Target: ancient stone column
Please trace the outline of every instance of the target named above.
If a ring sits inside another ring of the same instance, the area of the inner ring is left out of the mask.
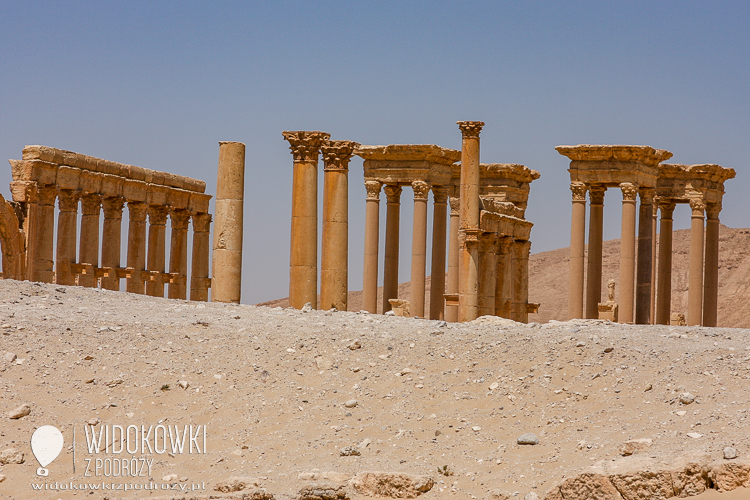
[[[283,136],[290,144],[294,160],[292,204],[289,305],[298,309],[303,308],[306,303],[310,303],[313,308],[317,310],[317,247],[318,243],[317,210],[317,170],[319,151],[322,144],[330,138],[330,134],[317,131],[284,131]]]
[[[430,187],[426,182],[417,180],[412,182],[412,186],[414,193],[414,206],[411,267],[410,300],[411,315],[424,318],[425,292],[426,254],[427,220],[427,204]]]
[[[570,187],[572,194],[572,211],[569,278],[568,311],[568,319],[583,318],[584,269],[585,251],[585,229],[586,195],[587,186],[581,182],[572,182]]]
[[[146,267],[146,218],[147,204],[140,202],[127,201],[129,216],[128,240],[127,255],[127,267],[131,269],[131,277],[126,279],[126,292],[144,294],[144,278],[143,273]]]
[[[383,292],[383,313],[392,309],[389,300],[398,298],[398,277],[399,243],[400,199],[402,188],[396,185],[386,185],[384,189],[387,199],[386,227],[385,236],[384,279]]]
[[[511,318],[513,287],[513,263],[512,252],[514,240],[511,236],[499,237],[496,251],[497,259],[496,271],[497,275],[495,303],[495,315],[509,319]]]
[[[477,121],[462,121],[457,123],[462,133],[462,143],[460,185],[460,230],[462,234],[460,238],[459,285],[459,303],[458,320],[462,322],[469,321],[478,318],[478,303],[479,251],[478,247],[481,204],[479,196],[480,168],[480,146],[479,135],[484,123]]]
[[[348,304],[348,165],[355,149],[359,144],[352,141],[328,141],[320,147],[324,165],[323,226],[322,237],[321,278],[321,309],[328,310],[334,308],[346,312]]]
[[[654,202],[652,205],[653,208],[652,213],[652,243],[651,266],[651,307],[650,324],[655,324],[656,312],[656,293],[657,271],[657,225],[658,203]]]
[[[635,251],[636,211],[636,199],[638,190],[637,186],[631,183],[621,183],[620,187],[623,193],[622,210],[620,263],[619,282],[619,323],[632,323],[634,319],[635,271]]]
[[[590,213],[586,286],[586,304],[585,308],[586,318],[593,319],[598,319],[598,305],[601,300],[602,262],[603,227],[603,206],[606,187],[598,185],[589,187]]]
[[[76,252],[78,196],[78,192],[61,188],[57,193],[59,212],[58,216],[57,247],[55,263],[55,283],[63,285],[75,285],[75,276],[71,270],[70,265],[76,262]]]
[[[165,240],[166,222],[169,211],[168,207],[153,205],[149,205],[148,210],[149,225],[148,232],[147,270],[160,273],[165,273]],[[146,284],[146,294],[150,296],[160,297],[164,297],[164,284],[161,277],[157,275],[156,279],[150,279]]]
[[[377,313],[377,301],[379,234],[379,209],[380,193],[382,185],[379,181],[365,181],[365,187],[367,192],[366,211],[364,257],[364,262],[362,304],[363,309],[373,314]]]
[[[719,214],[721,210],[721,204],[707,204],[707,210],[705,256],[704,283],[703,312],[703,326],[712,327],[716,327],[718,318],[718,280],[719,258],[719,231],[720,225],[719,218]]]
[[[432,254],[431,259],[431,279],[430,310],[429,319],[433,319],[440,320],[444,319],[444,307],[445,302],[444,298],[446,275],[445,263],[446,257],[446,219],[448,188],[443,186],[432,186],[434,206],[433,205],[433,212]]]
[[[699,199],[693,199],[689,202],[692,210],[691,221],[691,233],[689,259],[688,303],[687,326],[701,325],[702,320],[703,290],[703,266],[704,234],[704,217],[705,203]]]
[[[174,299],[187,299],[187,263],[188,225],[190,217],[190,212],[182,209],[172,209],[170,213],[171,228],[169,273],[177,273],[181,283],[170,283],[168,289],[168,297]]]
[[[55,245],[54,236],[54,221],[55,209],[54,205],[57,194],[56,185],[40,185],[36,189],[35,193],[31,193],[33,207],[36,211],[33,218],[34,226],[28,239],[34,238],[33,251],[29,260],[32,268],[31,279],[34,281],[51,283],[54,281],[53,254]]]
[[[102,267],[108,268],[112,268],[110,275],[101,278],[101,287],[104,289],[119,291],[119,287],[120,281],[116,273],[121,264],[120,260],[121,255],[122,212],[124,205],[124,199],[117,197],[106,197],[102,201],[104,216],[102,242]]]
[[[452,196],[449,198],[450,208],[450,224],[448,262],[448,272],[447,279],[446,294],[453,295],[458,295],[459,253],[459,242],[458,237],[460,220],[459,215],[460,198]],[[458,319],[458,305],[445,306],[445,320],[451,322],[456,322]]]
[[[638,248],[636,286],[636,301],[635,324],[649,324],[651,315],[652,256],[653,199],[655,190],[651,188],[639,188],[640,201],[638,231]]]
[[[208,289],[211,281],[209,277],[209,247],[210,227],[212,215],[205,213],[192,214],[193,230],[192,265],[191,274],[191,280],[190,301],[208,301]]]
[[[531,242],[527,241],[515,241],[512,248],[513,254],[513,267],[512,304],[511,319],[518,322],[524,323],[528,323],[528,311],[527,307],[528,301],[528,264],[531,246]]]
[[[672,257],[672,236],[673,220],[672,218],[675,204],[667,201],[661,201],[659,204],[661,214],[659,240],[658,277],[656,316],[655,323],[665,325],[670,324],[671,304],[671,279]]]
[[[238,142],[219,142],[220,148],[219,154],[213,247],[212,284],[212,302],[240,303],[241,293],[243,226],[244,175],[245,171],[245,144]]]
[[[101,200],[101,194],[84,193],[81,198],[81,206],[82,210],[81,221],[81,228],[79,252],[79,261],[83,264],[90,264],[95,268],[99,267],[99,253]],[[97,287],[97,279],[92,268],[90,273],[78,275],[78,286]]]
[[[498,278],[497,272],[498,258],[495,252],[497,245],[497,235],[490,233],[485,233],[480,236],[479,247],[479,267],[481,271],[479,276],[478,291],[478,316],[495,315],[496,290]]]

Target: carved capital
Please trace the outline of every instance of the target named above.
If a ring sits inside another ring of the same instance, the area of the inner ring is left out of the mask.
[[[180,209],[171,209],[169,213],[171,224],[172,229],[183,230],[187,229],[190,217],[190,213],[188,210]]]
[[[104,212],[105,219],[122,219],[122,212],[124,205],[124,199],[117,197],[107,197],[102,200],[102,204]]]
[[[425,182],[420,180],[416,180],[411,183],[412,188],[414,192],[414,201],[427,201],[430,189],[429,184]]]
[[[432,186],[433,197],[434,203],[438,204],[439,203],[443,204],[447,203],[448,195],[448,186]]]
[[[169,208],[165,206],[157,205],[149,205],[147,211],[150,225],[166,225],[167,216],[169,213]]]
[[[379,201],[381,189],[382,189],[382,183],[378,181],[372,180],[368,180],[364,182],[367,194],[367,200],[374,200]]]
[[[317,162],[319,152],[322,145],[330,138],[330,134],[318,131],[283,131],[283,136],[290,144],[290,149],[293,155],[294,161],[311,162]]]
[[[661,219],[667,220],[671,219],[676,205],[673,201],[669,200],[660,200],[658,205],[661,212]]]
[[[451,212],[451,216],[458,216],[460,211],[460,199],[461,198],[452,196],[448,198],[450,199],[449,200]]]
[[[632,183],[620,183],[619,188],[620,186],[623,196],[623,201],[635,201],[638,193],[638,186]]]
[[[478,138],[481,130],[485,123],[480,121],[459,121],[455,123],[457,123],[464,139],[471,138]]]
[[[702,198],[692,198],[688,201],[690,206],[693,211],[703,211],[706,209],[706,205]]]
[[[340,140],[341,141],[329,141],[324,142],[320,149],[324,164],[324,171],[336,170],[339,171],[348,171],[349,162],[354,153],[355,149],[361,145],[357,142]]]
[[[142,202],[128,201],[127,203],[129,215],[129,220],[132,222],[142,222],[146,220],[147,205]]]
[[[212,221],[212,217],[211,214],[203,213],[195,213],[191,215],[193,224],[193,228],[194,232],[210,232],[210,225]]]
[[[97,194],[83,194],[81,197],[81,206],[83,215],[98,215],[101,209],[102,199],[101,195]]]
[[[36,195],[36,202],[41,205],[54,205],[57,194],[57,189],[55,185],[38,185]]]
[[[64,212],[77,212],[78,208],[79,193],[76,191],[64,189],[60,189],[57,194],[59,211]]]
[[[572,182],[570,185],[570,189],[572,193],[572,199],[574,202],[579,201],[585,202],[586,197],[587,185],[582,182]]]
[[[395,185],[386,185],[384,188],[387,198],[387,203],[393,203],[397,204],[400,203],[400,198],[402,190],[401,186]]]
[[[513,242],[514,242],[513,238],[508,236],[498,238],[497,244],[497,248],[496,252],[501,255],[510,255],[512,248]]]
[[[722,203],[708,203],[706,209],[708,219],[717,220],[719,219],[719,215],[722,209]]]
[[[589,187],[589,193],[590,203],[593,205],[603,205],[604,201],[605,193],[607,188],[604,186],[598,185],[594,185]]]
[[[641,187],[639,190],[639,196],[642,204],[647,204],[645,205],[653,204],[654,200],[655,192],[655,188],[648,188]]]

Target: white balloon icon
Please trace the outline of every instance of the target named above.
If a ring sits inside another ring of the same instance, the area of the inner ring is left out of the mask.
[[[56,427],[49,425],[45,425],[36,429],[31,438],[31,447],[34,455],[42,467],[45,467],[57,458],[63,448],[64,440],[62,433]]]

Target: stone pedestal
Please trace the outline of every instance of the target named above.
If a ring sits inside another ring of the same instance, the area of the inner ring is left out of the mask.
[[[633,323],[634,319],[635,271],[635,256],[636,208],[636,200],[638,189],[633,183],[621,183],[620,187],[623,193],[622,208],[621,239],[620,264],[619,282],[620,286],[619,313],[619,322],[624,323]]]
[[[572,207],[571,230],[569,287],[568,319],[583,318],[583,313],[584,274],[585,254],[585,239],[586,185],[579,182],[573,182],[570,186],[572,194]]]
[[[283,136],[290,144],[294,160],[292,208],[289,305],[300,310],[306,303],[310,303],[317,310],[317,251],[318,241],[317,212],[318,208],[317,201],[317,171],[319,151],[322,144],[330,138],[330,134],[317,131],[284,131]]]
[[[703,290],[703,267],[704,233],[704,214],[705,204],[700,200],[690,200],[690,206],[692,211],[691,220],[691,232],[689,262],[688,305],[687,322],[688,326],[701,325],[702,320]]]
[[[651,317],[651,293],[652,271],[652,251],[653,243],[652,236],[653,214],[653,204],[654,188],[640,188],[640,200],[638,234],[638,250],[636,284],[636,295],[635,324],[649,324]]]
[[[81,198],[81,206],[82,210],[81,221],[81,229],[79,253],[79,262],[82,264],[89,264],[95,268],[99,266],[99,252],[101,200],[101,195],[97,194],[84,194]],[[97,279],[93,272],[92,273],[82,274],[78,276],[78,286],[97,287]]]
[[[413,181],[412,186],[414,193],[414,207],[411,268],[410,301],[411,313],[417,317],[424,318],[425,292],[426,254],[427,220],[427,204],[430,187],[425,181]]]
[[[146,267],[146,218],[147,204],[140,202],[127,201],[129,216],[128,240],[127,255],[127,267],[131,269],[131,277],[127,278],[126,283],[126,288],[127,292],[142,294],[144,293],[144,278],[143,273]]]
[[[220,142],[218,169],[213,247],[212,286],[211,299],[215,302],[239,303],[241,295],[243,228],[244,181],[245,165],[245,144],[238,142]]]
[[[193,230],[192,265],[191,274],[191,280],[190,301],[207,301],[210,281],[208,273],[209,269],[209,248],[210,226],[212,219],[212,215],[205,213],[192,214]]]
[[[336,309],[346,312],[348,304],[348,165],[354,150],[360,144],[350,141],[327,141],[321,148],[324,165],[323,230],[321,268],[321,301],[320,308],[324,310]]]
[[[373,314],[377,313],[377,300],[379,237],[379,208],[380,194],[382,183],[375,181],[365,181],[365,185],[367,193],[365,231],[364,258],[363,285],[362,299],[363,303],[363,309]]]
[[[671,282],[672,260],[672,236],[674,203],[660,203],[661,218],[660,222],[658,270],[657,302],[656,307],[656,315],[655,324],[670,325],[671,303]]]
[[[434,205],[433,210],[433,222],[431,268],[431,279],[430,310],[429,319],[444,320],[444,299],[446,276],[446,218],[448,190],[446,187],[436,186],[432,187]]]
[[[151,205],[148,209],[149,226],[148,231],[148,242],[147,265],[148,270],[156,275],[146,282],[146,294],[150,296],[160,297],[164,297],[164,284],[160,275],[165,272],[165,243],[166,222],[169,211],[167,207]]]
[[[169,284],[168,291],[168,297],[174,299],[187,299],[187,285],[186,281],[187,277],[188,224],[190,219],[190,213],[186,210],[173,209],[170,213],[171,228],[170,249],[170,256],[169,273],[177,273],[179,282]]]
[[[386,185],[384,189],[387,199],[385,242],[384,274],[383,297],[383,312],[391,311],[391,306],[390,299],[398,299],[398,277],[399,243],[400,199],[402,188],[398,186]]]
[[[124,205],[124,199],[117,197],[108,197],[103,199],[102,203],[104,215],[102,243],[102,267],[110,268],[109,275],[101,278],[101,287],[104,289],[119,291],[119,280],[116,269],[120,267],[121,247],[122,219],[122,213]]]
[[[703,312],[703,326],[710,327],[716,327],[718,320],[718,279],[719,257],[719,230],[720,226],[719,215],[722,206],[718,204],[708,204],[707,209],[705,256]]]
[[[71,264],[76,262],[77,221],[78,199],[78,193],[70,190],[58,190],[58,203],[59,211],[58,218],[57,247],[55,263],[55,283],[63,285],[75,285],[75,276],[71,270]]]
[[[459,209],[460,201],[458,197],[449,197],[450,209],[449,247],[448,258],[448,267],[446,295],[457,296],[458,294],[459,256],[459,241],[458,237],[460,220],[459,215]],[[456,322],[458,319],[458,305],[445,305],[445,320],[451,322]]]

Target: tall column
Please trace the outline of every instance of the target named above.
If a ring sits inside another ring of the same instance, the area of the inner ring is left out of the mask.
[[[495,315],[505,318],[510,319],[512,310],[513,280],[513,264],[512,253],[514,241],[512,237],[506,236],[498,238],[497,252],[497,262],[496,269],[497,277],[495,303]]]
[[[513,263],[512,306],[511,319],[518,322],[524,323],[528,323],[528,311],[527,307],[528,301],[528,266],[531,244],[529,241],[515,241],[513,245]]]
[[[34,281],[51,283],[54,281],[53,256],[55,243],[54,238],[54,219],[55,209],[54,205],[57,194],[56,185],[38,185],[35,193],[32,194],[33,204],[35,204],[34,225],[30,236],[35,238],[31,260],[32,268],[31,279]]]
[[[719,215],[721,208],[721,204],[708,204],[707,209],[705,256],[703,314],[703,326],[712,327],[717,327],[718,299],[718,279],[719,257]]]
[[[417,180],[412,182],[412,186],[414,193],[414,206],[411,267],[410,300],[411,315],[424,318],[425,292],[426,254],[427,219],[427,204],[430,187],[426,182]]]
[[[79,252],[79,261],[83,264],[90,264],[95,268],[99,267],[99,245],[100,235],[99,230],[100,226],[101,198],[99,194],[86,193],[82,195],[81,200],[82,213],[81,220],[81,228]],[[97,278],[92,271],[90,274],[82,274],[78,276],[78,286],[97,287]]]
[[[147,270],[161,273],[165,273],[165,242],[166,220],[169,212],[168,207],[155,205],[151,205],[148,209],[149,226],[148,231]],[[149,280],[146,284],[146,294],[150,296],[164,297],[164,284],[162,278],[157,276],[156,280]]]
[[[128,240],[127,255],[127,267],[132,269],[132,276],[126,280],[126,288],[127,292],[142,294],[144,293],[144,280],[143,271],[145,271],[146,255],[146,217],[147,205],[141,202],[127,201],[129,216]]]
[[[321,148],[324,165],[323,228],[322,237],[321,280],[321,309],[326,310],[334,308],[343,311],[347,311],[348,301],[348,165],[355,149],[359,144],[352,141],[327,141]]]
[[[168,289],[168,297],[174,299],[187,299],[187,285],[186,281],[187,275],[187,234],[190,215],[189,211],[180,209],[172,209],[170,213],[171,228],[169,273],[177,273],[181,281],[186,280],[180,283],[170,283]]]
[[[637,186],[631,183],[621,183],[620,187],[623,193],[622,210],[620,263],[619,282],[619,323],[632,323],[634,319],[635,271],[635,242],[636,220],[636,198],[638,190]]]
[[[193,230],[192,265],[191,274],[191,280],[190,301],[208,301],[208,289],[211,282],[209,275],[209,247],[210,227],[212,216],[206,213],[192,214]]]
[[[364,182],[367,194],[366,203],[366,211],[364,257],[363,285],[362,300],[363,309],[373,314],[377,313],[377,300],[379,233],[379,209],[380,193],[382,185],[379,181],[369,180]]]
[[[480,170],[480,146],[479,135],[485,123],[478,121],[461,121],[457,123],[462,133],[462,143],[460,185],[460,232],[459,291],[459,303],[458,320],[462,322],[471,321],[478,317],[478,299],[479,255],[478,246],[481,205],[479,194]]]
[[[112,275],[101,278],[101,287],[104,289],[119,291],[119,279],[116,274],[120,264],[121,250],[122,212],[124,205],[124,199],[117,197],[106,197],[102,201],[104,216],[102,242],[102,267],[113,268]]]
[[[55,283],[63,285],[75,285],[75,277],[70,268],[70,264],[77,262],[76,261],[77,213],[78,207],[78,193],[74,191],[65,189],[58,190],[58,202],[59,212],[58,216],[57,247],[55,263]]]
[[[572,182],[570,186],[572,194],[572,206],[569,283],[568,306],[568,319],[583,318],[584,269],[585,241],[586,185],[581,182]]]
[[[656,313],[655,323],[665,325],[670,324],[671,304],[671,279],[672,257],[672,236],[674,203],[665,200],[660,202],[659,206],[661,214],[659,240],[658,275],[658,279]]]
[[[652,205],[653,208],[652,213],[652,237],[651,272],[651,306],[650,324],[655,324],[656,312],[656,293],[657,271],[657,223],[658,203],[655,201]]]
[[[653,206],[654,188],[639,188],[640,201],[638,231],[638,246],[635,323],[640,324],[649,324],[651,314],[652,253],[653,242],[652,238],[653,216]]]
[[[447,279],[446,294],[454,295],[458,294],[459,254],[459,244],[458,237],[460,220],[459,213],[460,198],[453,196],[449,197],[450,209],[450,218],[448,264],[448,274]],[[445,320],[451,322],[456,322],[458,319],[458,305],[445,306]]]
[[[431,278],[430,311],[429,318],[440,320],[444,319],[444,307],[445,302],[444,298],[446,275],[446,219],[448,188],[444,186],[432,186],[434,206],[433,204],[433,222],[431,268]]]
[[[606,187],[598,185],[589,187],[590,209],[590,214],[588,248],[587,273],[586,278],[586,318],[593,319],[598,319],[598,305],[601,300],[602,262],[603,227],[603,206]]]
[[[702,321],[703,289],[703,262],[704,240],[704,217],[705,203],[699,199],[690,200],[690,206],[692,210],[691,221],[691,233],[689,259],[688,302],[687,324],[690,326],[696,325],[700,325]]]
[[[317,131],[285,131],[282,136],[289,142],[294,160],[292,202],[289,305],[300,310],[306,303],[310,303],[317,310],[317,246],[318,242],[317,211],[317,196],[318,180],[317,171],[319,151],[322,144],[330,138],[330,134]]]
[[[496,253],[497,239],[497,235],[490,233],[485,233],[480,236],[479,249],[479,267],[481,271],[479,275],[478,292],[478,316],[495,315],[495,308],[497,280],[497,269],[498,259]]]
[[[219,302],[239,303],[241,295],[243,228],[244,181],[245,165],[245,144],[238,142],[219,142],[220,147],[219,154],[213,247],[212,284],[212,301]]]
[[[383,313],[392,309],[389,300],[398,298],[398,277],[399,243],[400,199],[402,188],[396,185],[386,185],[384,189],[387,199],[387,205],[385,239],[384,277],[383,294]]]

